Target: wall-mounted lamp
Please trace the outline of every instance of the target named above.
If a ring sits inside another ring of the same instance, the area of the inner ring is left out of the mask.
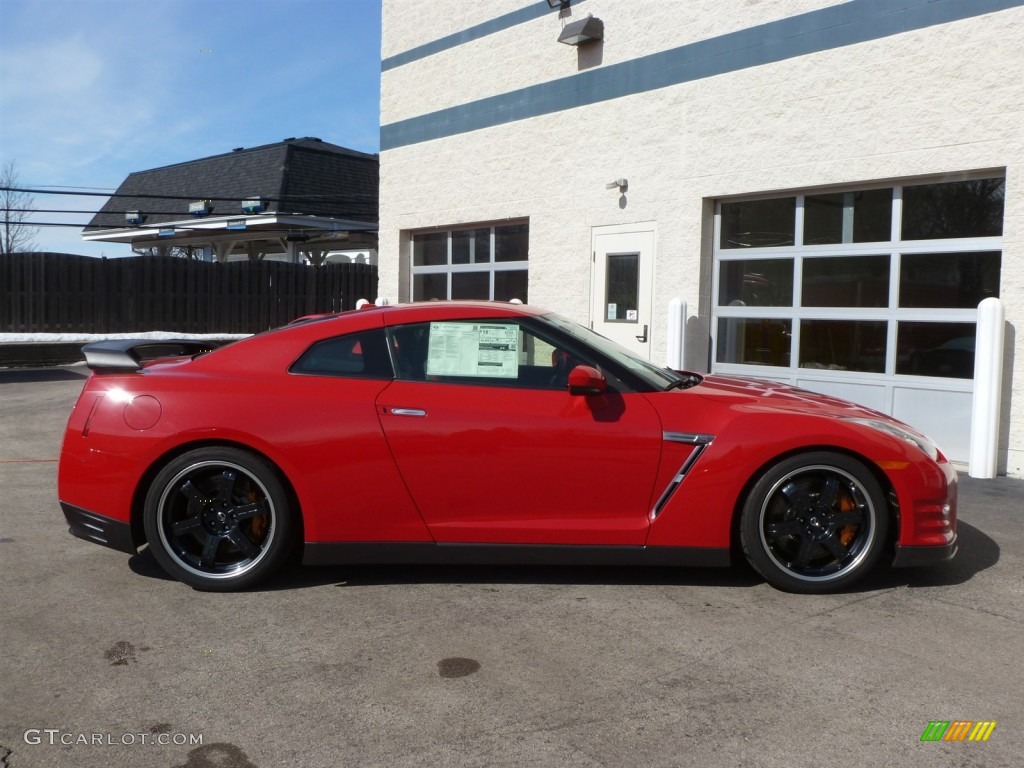
[[[136,210],[134,211],[126,211],[125,216],[125,221],[128,226],[137,226],[141,224],[143,220],[143,217],[140,211]]]
[[[624,194],[628,188],[628,180],[624,178],[619,178],[610,183],[606,184],[606,189],[613,189],[618,188],[619,192]]]
[[[263,212],[265,208],[264,203],[261,197],[255,197],[252,199],[244,200],[242,203],[242,209],[245,214],[253,214]]]
[[[191,216],[198,217],[206,216],[209,212],[209,207],[207,201],[201,201],[189,202],[189,212]]]
[[[589,16],[584,19],[566,24],[558,38],[558,41],[573,46],[577,46],[603,39],[603,22],[598,18]]]
[[[547,0],[549,6],[553,9],[557,9],[564,10],[569,8],[570,4],[570,0]]]

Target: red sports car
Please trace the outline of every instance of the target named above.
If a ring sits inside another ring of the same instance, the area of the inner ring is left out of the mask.
[[[59,500],[74,535],[133,554],[145,543],[167,573],[200,590],[247,588],[271,575],[298,548],[305,563],[542,563],[726,566],[739,551],[771,585],[795,592],[826,592],[851,586],[884,557],[900,566],[949,560],[956,552],[956,472],[928,438],[882,414],[843,401],[764,381],[674,371],[651,364],[582,326],[539,308],[490,302],[435,302],[379,307],[308,319],[212,350],[194,342],[157,342],[156,358],[143,361],[146,341],[106,341],[84,347],[91,373],[67,426],[59,468]]]

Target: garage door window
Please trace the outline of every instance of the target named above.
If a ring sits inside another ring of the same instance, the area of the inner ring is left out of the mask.
[[[732,365],[926,377],[971,378],[974,358],[974,324],[977,304],[984,298],[1000,295],[1004,178],[969,178],[955,181],[940,181],[720,202],[717,207],[715,246],[715,360],[720,370],[733,370]]]

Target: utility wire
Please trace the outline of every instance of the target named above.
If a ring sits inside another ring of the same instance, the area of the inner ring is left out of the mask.
[[[101,197],[169,200],[204,201],[213,202],[243,202],[249,200],[258,199],[269,202],[294,201],[334,202],[341,203],[352,201],[360,198],[368,199],[376,196],[366,193],[353,193],[345,197],[341,197],[330,195],[288,195],[284,197],[273,197],[261,195],[254,195],[238,197],[230,197],[203,195],[178,194],[124,193],[55,191],[36,188],[14,187],[1,186],[0,191],[5,191],[45,195],[93,196]]]

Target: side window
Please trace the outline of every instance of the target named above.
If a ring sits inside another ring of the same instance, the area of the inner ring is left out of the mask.
[[[392,352],[398,379],[538,389],[566,389],[569,370],[585,361],[565,349],[557,342],[540,336],[517,321],[497,320],[443,321],[396,327],[390,330]]]
[[[384,330],[375,329],[323,340],[315,343],[292,365],[290,372],[295,374],[382,379],[392,379],[393,375]]]

